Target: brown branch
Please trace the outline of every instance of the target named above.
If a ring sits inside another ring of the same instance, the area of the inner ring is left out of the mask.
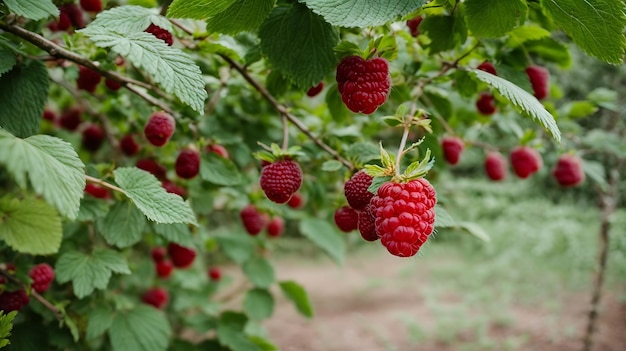
[[[116,186],[97,178],[86,175],[85,176],[86,180],[91,183],[97,184],[115,191],[121,192],[122,194],[126,194],[126,192],[122,189]]]
[[[58,321],[62,321],[64,318],[64,314],[61,310],[56,307],[46,299],[34,290],[31,289],[31,296],[37,300],[49,310],[54,314]],[[18,285],[22,288],[26,290],[26,285],[15,277],[4,270],[0,269],[0,276],[4,276],[5,278]]]

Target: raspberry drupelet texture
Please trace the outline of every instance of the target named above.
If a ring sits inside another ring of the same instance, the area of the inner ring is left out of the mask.
[[[168,46],[172,46],[173,44],[173,37],[171,33],[165,29],[162,28],[153,24],[149,24],[151,25],[144,31],[152,34],[157,38],[163,40]]]
[[[357,229],[358,227],[358,212],[352,208],[348,206],[342,206],[335,211],[334,216],[334,220],[338,228],[342,231],[347,233]]]
[[[460,138],[456,137],[444,137],[441,142],[444,158],[449,164],[454,165],[458,163],[461,154],[464,148],[464,143]]]
[[[336,71],[336,80],[338,84],[338,89],[342,97],[342,100],[351,111],[358,113],[371,114],[381,105],[387,100],[390,88],[390,80],[388,66],[388,62],[382,58],[374,58],[366,61],[361,56],[348,56],[341,60]]]
[[[540,170],[543,165],[543,161],[541,156],[538,151],[530,147],[526,146],[518,146],[512,150],[510,154],[510,158],[511,164],[516,175],[522,179],[526,178]]]
[[[177,157],[175,164],[175,170],[177,175],[182,178],[187,179],[191,179],[198,175],[200,168],[200,157],[199,152],[193,149],[186,149],[181,151]]]
[[[265,228],[269,221],[269,219],[267,215],[259,212],[255,206],[251,204],[249,204],[240,211],[240,217],[245,228],[248,233],[249,234],[254,236],[257,235]]]
[[[262,168],[260,178],[260,185],[266,196],[273,202],[281,204],[286,203],[300,188],[302,184],[302,171],[298,163],[289,159],[284,159],[272,163]]]
[[[29,298],[24,289],[14,291],[3,291],[0,295],[0,310],[4,311],[5,314],[14,311],[18,311],[25,305],[29,303]]]
[[[402,257],[409,257],[416,254],[432,232],[435,218],[434,207],[436,203],[436,193],[431,184],[424,177],[404,183],[387,182],[381,186],[371,201],[372,211],[374,215],[376,232],[381,238],[381,242],[391,254]]]
[[[565,154],[565,155],[560,156],[552,173],[558,184],[564,187],[571,187],[579,185],[584,181],[585,177],[582,166],[582,162],[580,158],[574,155]]]
[[[144,131],[145,136],[152,145],[160,147],[166,144],[175,131],[176,124],[174,118],[169,114],[163,111],[159,111],[154,113],[153,113],[145,126]]]
[[[371,205],[367,205],[363,210],[358,212],[358,229],[361,236],[364,240],[369,241],[375,241],[379,239],[375,226],[375,218],[371,211]]]
[[[485,171],[487,175],[490,179],[494,181],[498,181],[502,180],[506,178],[507,172],[507,160],[500,152],[492,151],[487,154],[484,164]]]
[[[53,268],[49,264],[43,263],[32,267],[29,273],[30,278],[33,279],[32,285],[31,286],[36,292],[41,293],[47,291],[55,276]]]
[[[367,190],[372,183],[373,177],[369,175],[362,170],[360,170],[351,177],[344,185],[344,194],[350,206],[351,207],[356,210],[363,210],[369,203],[374,194]]]
[[[167,248],[168,254],[173,264],[177,268],[187,268],[191,266],[195,260],[196,254],[195,250],[179,245],[175,243],[170,243]]]

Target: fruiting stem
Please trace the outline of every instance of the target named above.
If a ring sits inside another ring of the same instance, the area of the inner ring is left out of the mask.
[[[283,114],[282,116],[281,114],[281,119],[283,130],[283,136],[282,147],[281,147],[283,151],[287,150],[288,146],[288,143],[289,133],[287,117]]]
[[[398,150],[396,160],[395,170],[395,174],[399,176],[400,174],[400,168],[401,160],[404,155],[404,149],[406,145],[406,140],[407,142],[410,126],[407,122],[404,126],[404,128],[402,137]]]
[[[126,195],[125,191],[122,189],[116,186],[106,182],[100,179],[85,175],[85,177],[88,182],[97,184],[115,191],[121,192],[122,194]]]
[[[38,293],[35,290],[31,289],[31,295],[49,310],[54,313],[55,317],[61,322],[64,318],[64,313],[60,310]],[[0,269],[0,276],[4,276],[5,278],[18,285],[22,288],[26,290],[26,286],[19,280],[12,275],[7,272],[7,271]]]

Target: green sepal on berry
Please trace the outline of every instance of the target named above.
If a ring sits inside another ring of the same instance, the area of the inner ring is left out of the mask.
[[[341,59],[348,56],[359,56],[366,60],[368,60],[377,57],[383,58],[389,61],[395,60],[398,55],[397,45],[395,37],[391,35],[385,35],[369,41],[365,49],[363,49],[356,44],[348,41],[341,41],[334,49],[335,54],[338,59]]]
[[[302,147],[296,146],[292,146],[285,150],[281,149],[277,144],[273,143],[269,146],[269,150],[260,151],[253,154],[254,157],[259,160],[264,161],[271,163],[281,160],[287,160],[285,159],[295,160],[299,157],[306,155],[300,151]]]

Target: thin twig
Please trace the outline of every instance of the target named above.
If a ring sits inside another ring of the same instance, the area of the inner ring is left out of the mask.
[[[126,192],[122,189],[116,186],[97,178],[86,175],[85,176],[86,180],[91,183],[97,184],[115,191],[121,192],[122,194],[126,194]]]
[[[283,138],[282,147],[281,147],[283,151],[287,150],[288,146],[289,136],[289,131],[287,118],[284,114],[282,115],[281,116],[281,121],[283,129]]]
[[[64,318],[64,313],[56,307],[46,299],[38,293],[35,290],[31,289],[31,296],[37,300],[49,310],[54,313],[55,317],[61,322]],[[21,288],[26,289],[26,285],[12,275],[7,272],[7,271],[0,269],[0,276],[3,276],[7,279],[20,286]]]

